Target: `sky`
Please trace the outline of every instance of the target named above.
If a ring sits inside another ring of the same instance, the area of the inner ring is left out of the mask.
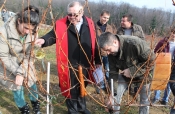
[[[151,9],[156,8],[160,8],[166,11],[171,11],[169,10],[175,11],[175,6],[172,5],[173,1],[172,3],[172,0],[105,0],[103,1],[110,2],[120,3],[123,2],[128,3],[135,6],[142,8],[144,6],[146,6],[148,8],[153,8]],[[99,0],[94,0],[97,1],[101,1]]]

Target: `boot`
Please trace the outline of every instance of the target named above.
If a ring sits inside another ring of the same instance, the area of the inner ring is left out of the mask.
[[[31,102],[33,109],[33,113],[36,114],[41,114],[40,109],[40,105],[39,101],[31,101]]]
[[[21,114],[30,114],[30,110],[29,112],[30,109],[28,103],[26,103],[26,105],[21,108],[18,109],[21,111]]]

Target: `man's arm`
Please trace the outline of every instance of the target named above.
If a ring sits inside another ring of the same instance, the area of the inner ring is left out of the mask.
[[[53,29],[45,35],[41,37],[41,38],[45,40],[44,45],[43,43],[42,47],[46,47],[52,45],[56,43],[56,35],[54,29]]]
[[[55,43],[56,43],[56,36],[53,28],[50,32],[40,38],[36,39],[35,44],[36,45],[40,47],[46,47],[51,45]]]

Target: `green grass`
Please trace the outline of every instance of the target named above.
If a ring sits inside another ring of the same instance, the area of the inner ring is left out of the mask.
[[[50,93],[52,97],[52,102],[54,110],[53,109],[53,114],[67,114],[67,108],[64,101],[65,101],[65,99],[61,94],[60,96],[60,91],[58,83],[57,69],[56,62],[55,49],[55,45],[52,46],[44,48],[44,50],[46,54],[45,61],[46,66],[48,61],[49,62],[51,63],[51,73],[50,82],[51,80],[50,89],[51,87]],[[19,114],[19,111],[14,102],[12,92],[6,89],[2,89],[1,87],[0,92],[0,111],[4,114]],[[86,95],[87,103],[87,107],[91,112],[93,114],[108,114],[103,107],[96,102],[88,95],[87,97]],[[38,78],[41,82],[42,84],[42,88],[47,89],[46,88],[46,72],[43,72],[43,69],[41,64],[41,60],[36,60],[36,62],[35,63],[38,74]],[[150,114],[164,114],[169,113],[169,108],[163,107],[151,107]],[[95,88],[91,85],[90,84],[87,88],[88,93],[96,100],[99,102],[102,102],[103,98],[101,98],[99,94],[98,96],[95,92]],[[41,102],[41,110],[43,114],[46,114],[46,101],[45,103],[44,99],[40,98]],[[134,107],[134,106],[129,108],[128,114],[137,114],[138,112],[138,107]],[[124,102],[121,107],[121,114],[123,114],[127,111],[125,110],[129,107],[124,106]],[[27,90],[25,88],[25,95],[26,101],[30,103],[29,99],[28,98]],[[45,33],[49,31],[42,30],[40,31],[39,32],[39,36],[41,36],[45,34]],[[40,94],[45,98],[45,94],[40,90]],[[171,99],[173,99],[173,97],[171,94]],[[41,87],[38,86],[38,88],[41,89]],[[172,102],[170,102],[170,105],[172,105]],[[172,101],[174,100],[169,100]]]
[[[50,93],[53,97],[54,96],[52,101],[54,110],[53,112],[55,112],[52,114],[67,114],[67,108],[64,101],[65,101],[65,98],[61,95],[57,95],[61,92],[60,91],[58,83],[57,69],[56,65],[55,50],[55,45],[43,49],[46,53],[45,64],[47,64],[47,62],[51,62],[51,75],[50,79],[51,83],[50,88],[51,88]],[[10,91],[6,89],[1,89],[0,96],[0,109],[3,114],[19,114],[18,108],[15,105],[11,91]],[[102,106],[97,103],[88,95],[86,98],[87,100],[87,107],[91,112],[93,114],[108,114]],[[38,72],[38,79],[41,80],[43,89],[46,89],[46,73],[43,73],[41,62],[41,60],[36,60],[35,64]],[[160,107],[151,107],[150,114],[164,114],[169,112],[169,110],[168,108]],[[101,102],[103,100],[100,96],[95,93],[95,88],[91,85],[90,84],[87,88],[88,93],[94,97],[98,102]],[[138,108],[133,106],[134,107],[130,107],[128,114],[137,114],[138,112]],[[39,99],[43,102],[40,103],[42,104],[41,107],[42,113],[45,114],[46,112],[46,103],[43,99]],[[126,112],[127,107],[123,104],[121,108],[121,114],[124,114],[125,110]],[[28,99],[28,97],[27,90],[25,96],[27,102],[31,102]],[[40,93],[44,96],[45,94],[40,91]],[[173,99],[173,97],[171,94],[171,99]],[[37,87],[40,88],[42,87]]]
[[[17,112],[18,108],[16,107],[14,102],[12,102],[13,100],[12,92],[5,89],[2,89],[1,87],[0,92],[0,97],[1,95],[0,100],[0,110],[2,113],[3,114],[15,114],[12,112],[16,112],[16,114],[17,114]]]
[[[49,60],[52,61],[56,58],[56,57],[54,53],[47,53],[46,51],[46,58],[49,62]]]

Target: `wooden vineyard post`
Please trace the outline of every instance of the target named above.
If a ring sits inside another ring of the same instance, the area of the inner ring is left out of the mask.
[[[82,71],[82,66],[80,64],[78,67],[79,76],[80,84],[80,96],[83,97],[86,95],[85,87],[83,74]]]

